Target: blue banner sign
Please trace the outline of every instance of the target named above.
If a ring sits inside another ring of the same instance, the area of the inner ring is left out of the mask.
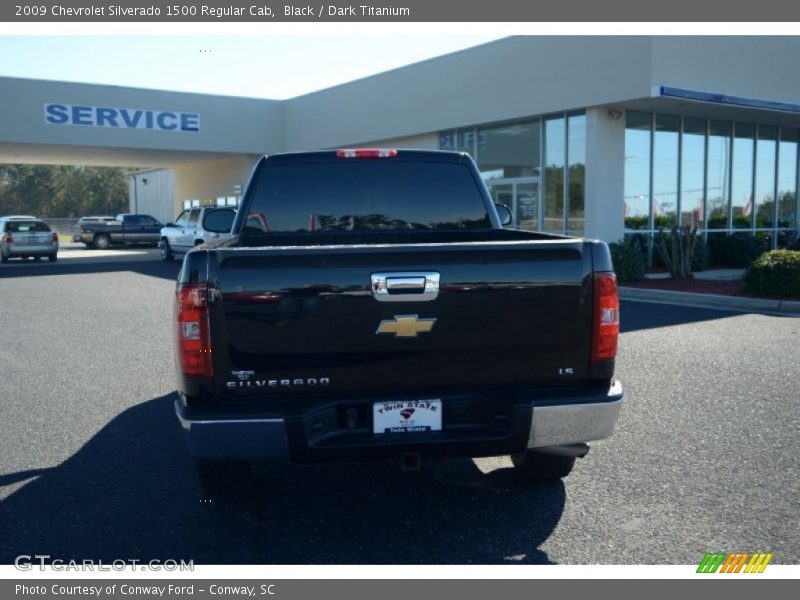
[[[76,105],[53,103],[44,103],[44,119],[47,124],[112,128],[125,129],[140,129],[166,131],[191,132],[199,132],[200,124],[199,114],[191,113],[98,106]]]

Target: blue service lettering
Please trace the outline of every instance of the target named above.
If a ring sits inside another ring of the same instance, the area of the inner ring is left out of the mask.
[[[200,128],[200,114],[171,111],[165,111],[111,107],[74,105],[54,103],[44,103],[44,110],[45,123],[53,125],[71,125],[125,129],[144,129],[164,131],[199,132]]]
[[[158,125],[160,129],[169,130],[173,130],[177,128],[177,124],[175,122],[178,116],[173,113],[167,112],[163,112],[158,115],[157,120]],[[166,124],[166,118],[172,119],[172,124]]]
[[[45,107],[45,119],[47,123],[54,124],[65,124],[69,119],[68,111],[66,106],[59,104],[47,104]]]
[[[81,106],[72,106],[72,124],[77,125],[93,125],[91,107]]]

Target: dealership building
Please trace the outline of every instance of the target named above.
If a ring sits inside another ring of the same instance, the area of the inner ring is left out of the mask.
[[[773,247],[782,247],[797,228],[800,112],[800,37],[510,37],[508,38],[287,100],[259,99],[0,77],[0,162],[142,167],[130,180],[131,210],[170,220],[183,208],[199,204],[236,204],[256,160],[264,153],[347,147],[423,148],[461,151],[472,155],[494,200],[511,207],[515,227],[616,241],[627,234],[648,234],[672,225],[694,225],[706,236],[745,232],[768,238]]]

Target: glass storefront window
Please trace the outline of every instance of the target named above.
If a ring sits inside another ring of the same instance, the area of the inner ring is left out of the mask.
[[[456,130],[447,130],[439,133],[439,150],[454,151],[456,150]]]
[[[727,229],[727,225],[729,190],[729,170],[731,146],[731,123],[711,120],[709,126],[707,176],[707,187],[706,191],[707,205],[707,228],[712,229]]]
[[[753,178],[754,138],[755,128],[753,124],[735,123],[734,130],[733,159],[732,163],[731,206],[732,224],[733,228],[745,229],[751,227],[754,201],[753,194]]]
[[[568,186],[567,197],[568,215],[567,232],[572,235],[581,235],[584,230],[585,167],[586,155],[586,118],[585,114],[568,115],[568,142],[567,146],[568,162]]]
[[[679,128],[680,124],[679,117],[657,114],[655,124],[655,134],[653,148],[653,220],[655,229],[671,227],[677,223],[677,209]]]
[[[632,111],[627,111],[626,115],[624,193],[624,216],[626,229],[649,229],[650,201],[650,174],[651,134],[652,114]]]
[[[478,165],[483,179],[501,179],[538,176],[541,163],[540,156],[540,120],[534,120],[479,128],[477,136],[478,144]]]
[[[769,228],[774,227],[775,199],[776,157],[778,132],[777,127],[759,126],[756,150],[755,197],[755,228]]]
[[[565,157],[565,117],[556,117],[545,119],[545,186],[544,231],[564,231],[564,179]]]
[[[705,145],[707,121],[703,119],[685,118],[683,125],[683,133],[681,151],[681,170],[680,225],[693,227],[704,228],[704,181]]]
[[[778,218],[777,227],[782,228],[794,228],[796,224],[797,190],[798,146],[798,129],[782,128],[780,134],[777,183],[778,205]]]
[[[468,129],[459,129],[457,133],[457,150],[460,152],[465,152],[475,159],[476,132],[474,128],[470,128]]]

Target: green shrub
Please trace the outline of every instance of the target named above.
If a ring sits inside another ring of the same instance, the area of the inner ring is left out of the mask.
[[[746,292],[760,295],[781,297],[790,296],[800,296],[800,251],[784,250],[774,250],[765,253],[757,259],[746,271],[744,279]]]
[[[702,239],[698,239],[695,244],[691,267],[693,272],[706,271],[711,265],[711,256],[709,247]]]
[[[640,246],[632,240],[632,237],[619,242],[614,242],[609,245],[615,272],[619,282],[637,281],[644,278],[645,270],[645,258]]]
[[[735,268],[746,268],[767,250],[769,241],[749,235],[733,235],[731,236],[709,236],[709,245],[712,262],[716,265],[727,266]]]

